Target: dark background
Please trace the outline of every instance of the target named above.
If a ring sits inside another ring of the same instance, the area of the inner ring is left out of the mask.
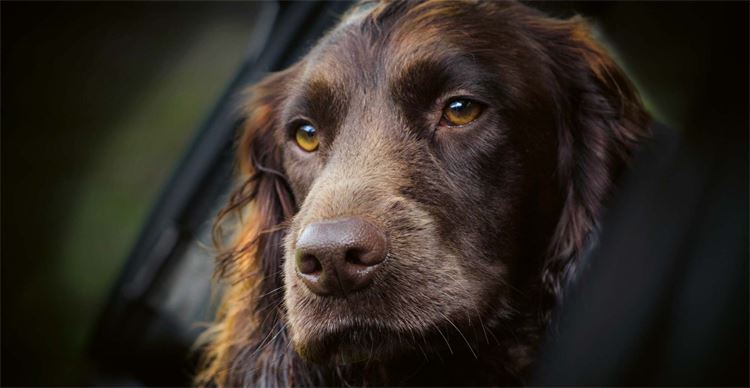
[[[203,120],[247,56],[258,3],[37,3],[0,2],[1,41],[2,221],[2,291],[2,364],[0,372],[2,385],[62,385],[89,383],[92,363],[86,352],[98,316],[154,201]],[[748,55],[748,2],[552,3],[530,3],[559,17],[580,13],[590,18],[597,32],[642,91],[645,103],[657,119],[689,134],[726,137],[738,145],[747,179]]]
[[[247,55],[255,5],[250,3],[28,3],[2,2],[2,384],[70,384],[86,382],[88,370],[84,352],[97,317],[150,208],[192,136]]]

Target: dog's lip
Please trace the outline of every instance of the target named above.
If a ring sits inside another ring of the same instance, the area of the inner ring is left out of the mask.
[[[393,351],[392,346],[387,339],[397,335],[397,330],[386,326],[363,323],[347,323],[335,325],[322,324],[316,328],[315,333],[305,338],[302,342],[298,340],[293,343],[296,352],[305,359],[317,363],[349,364],[377,360]]]

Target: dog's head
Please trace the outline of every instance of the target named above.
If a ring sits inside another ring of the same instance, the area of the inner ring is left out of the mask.
[[[247,382],[265,378],[280,382],[315,382],[315,377],[299,368],[306,360],[323,365],[384,361],[415,352],[441,352],[456,340],[472,347],[471,333],[496,330],[520,315],[544,315],[595,222],[616,176],[648,121],[632,85],[578,19],[559,22],[517,3],[432,1],[358,5],[297,64],[262,81],[251,90],[247,121],[237,148],[244,184],[234,193],[225,214],[238,214],[241,222],[235,242],[220,258],[220,270],[231,280],[209,357],[208,375],[225,382]]]

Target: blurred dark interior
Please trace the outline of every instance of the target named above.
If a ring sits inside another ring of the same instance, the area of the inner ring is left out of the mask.
[[[207,230],[230,182],[232,134],[236,125],[236,93],[264,73],[290,65],[345,11],[347,3],[103,2],[1,2],[2,233],[2,333],[1,385],[78,385],[85,384],[172,385],[189,383],[193,363],[190,348],[202,326],[211,319],[210,296],[211,257]],[[743,243],[716,257],[740,255],[739,265],[728,270],[737,282],[727,285],[721,271],[706,288],[733,299],[726,316],[732,333],[744,331],[744,337],[719,339],[723,341],[744,341],[744,380],[747,385],[748,51],[748,2],[540,2],[529,4],[561,18],[581,13],[593,22],[595,30],[637,84],[653,117],[700,147],[685,156],[687,169],[661,169],[662,174],[685,174],[713,187],[695,203],[725,205],[699,219],[672,217],[685,209],[677,206],[661,215],[654,209],[654,226],[661,220],[710,223],[712,213],[719,218],[711,244],[696,246],[696,252],[716,245]],[[661,199],[668,202],[694,187],[689,179],[665,186]],[[707,154],[714,164],[724,175],[703,171],[695,165]],[[721,234],[724,219],[731,223],[726,233],[745,231],[740,236]],[[656,240],[663,230],[648,229]],[[713,236],[708,229],[691,235]],[[699,272],[712,266],[696,263]],[[563,372],[548,367],[551,377]],[[545,384],[567,380],[541,380]]]

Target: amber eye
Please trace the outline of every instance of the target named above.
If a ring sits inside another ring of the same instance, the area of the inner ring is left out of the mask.
[[[465,125],[477,119],[482,112],[483,107],[480,103],[464,98],[456,98],[449,101],[443,110],[443,119],[446,124],[450,126],[460,126]]]
[[[319,140],[316,129],[312,125],[308,124],[303,124],[298,127],[296,131],[295,138],[296,142],[299,147],[305,151],[310,152],[316,151],[319,145]]]

